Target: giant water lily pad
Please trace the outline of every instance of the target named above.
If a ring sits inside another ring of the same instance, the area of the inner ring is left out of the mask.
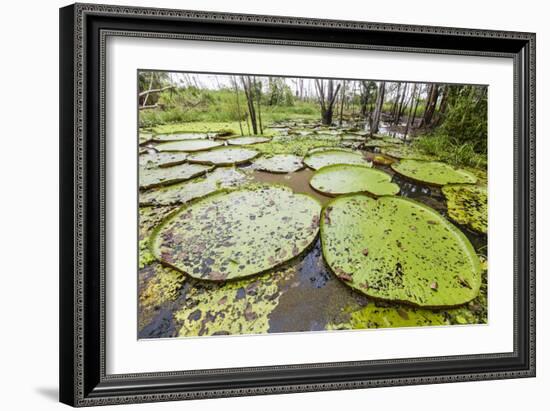
[[[336,151],[349,152],[356,153],[357,151],[351,148],[334,146],[325,146],[323,147],[317,147],[312,149],[307,152],[307,156],[308,155],[325,151]]]
[[[183,164],[186,160],[188,154],[184,152],[165,152],[161,153],[153,152],[147,152],[139,156],[139,166],[148,168],[153,167],[170,167],[176,165]]]
[[[219,283],[196,281],[186,294],[184,305],[174,313],[174,317],[181,326],[178,333],[179,337],[248,334],[261,334],[269,332],[270,324],[270,315],[277,307],[285,289],[282,285],[295,274],[295,267],[287,267],[252,278]]]
[[[256,151],[251,149],[240,147],[221,147],[215,149],[203,152],[191,154],[187,159],[190,163],[218,165],[229,165],[246,163],[255,158],[259,153]]]
[[[333,196],[342,194],[366,192],[376,196],[389,195],[396,195],[399,191],[399,186],[391,181],[392,177],[388,174],[380,170],[359,165],[338,165],[326,166],[315,172],[310,181],[310,185],[316,190],[323,194]]]
[[[140,192],[139,197],[140,206],[148,206],[171,205],[182,204],[225,188],[235,188],[248,182],[249,178],[246,174],[232,167],[218,167],[205,175],[188,181],[164,187],[160,187],[144,192]]]
[[[254,144],[263,143],[270,141],[270,138],[263,137],[257,136],[247,136],[243,137],[239,137],[233,138],[226,140],[230,145],[250,145]]]
[[[455,184],[443,186],[442,191],[447,201],[447,206],[449,217],[459,224],[465,225],[477,232],[487,233],[487,220],[488,216],[487,207],[487,187],[468,184]]]
[[[439,186],[456,183],[476,183],[477,179],[475,175],[467,171],[455,168],[445,163],[429,161],[409,160],[403,160],[390,166],[393,170],[403,176],[415,181],[431,185]]]
[[[188,140],[168,142],[156,145],[155,149],[162,152],[171,151],[176,151],[191,152],[207,150],[217,147],[221,146],[223,143],[215,141],[203,139],[196,139],[194,140]]]
[[[275,267],[299,255],[313,242],[318,232],[320,204],[315,198],[302,194],[295,194],[288,188],[281,186],[262,186],[257,188],[243,189],[228,192],[220,191],[183,207],[160,225],[151,238],[152,251],[159,260],[195,278],[218,281],[245,277],[260,273]]]
[[[267,157],[261,157],[254,161],[254,169],[259,170],[266,171],[274,173],[290,173],[298,171],[304,167],[301,157],[290,154],[280,154]]]
[[[336,198],[324,207],[321,218],[321,235],[323,254],[327,263],[336,276],[351,287],[373,298],[403,302],[425,307],[443,307],[460,305],[469,302],[478,295],[482,277],[479,259],[470,243],[463,233],[434,210],[414,201],[399,197],[381,197],[377,200],[360,194]]]
[[[341,164],[356,164],[370,167],[373,164],[367,160],[361,153],[355,152],[347,152],[339,150],[334,150],[328,151],[329,150],[318,152],[308,155],[304,159],[304,163],[311,168],[317,170],[328,165]]]
[[[153,136],[153,141],[162,142],[170,142],[187,140],[206,139],[209,137],[209,133],[177,133],[173,134],[160,134]]]
[[[183,164],[164,168],[152,168],[140,167],[139,174],[139,185],[140,189],[147,189],[164,185],[174,184],[180,182],[199,176],[214,168],[210,166],[199,164]]]
[[[425,154],[410,146],[404,144],[399,146],[394,144],[383,141],[387,145],[383,146],[377,145],[377,147],[381,147],[382,153],[397,159],[424,160],[437,160],[436,156]],[[374,140],[372,143],[375,144]]]

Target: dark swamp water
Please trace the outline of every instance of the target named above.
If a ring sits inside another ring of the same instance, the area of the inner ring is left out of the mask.
[[[257,279],[243,280],[233,284],[214,286],[187,279],[177,290],[173,298],[150,307],[146,323],[141,325],[138,331],[139,338],[151,338],[185,336],[270,333],[389,327],[485,323],[487,319],[486,302],[487,289],[485,276],[479,297],[465,306],[446,310],[432,310],[416,309],[399,304],[369,301],[367,297],[351,289],[333,275],[323,260],[319,237],[313,246],[303,254],[285,265],[285,274],[276,280],[264,280],[264,275]],[[276,174],[252,170],[242,167],[256,182],[287,185],[295,192],[312,195],[325,205],[331,198],[314,191],[308,183],[314,172],[307,168],[291,174]],[[412,198],[436,210],[446,217],[446,203],[440,189],[421,185],[407,180],[395,174],[389,166],[375,165],[392,176],[392,181],[399,185],[401,196]],[[476,233],[464,227],[458,226],[471,242],[478,254],[485,257],[487,240],[486,235]]]

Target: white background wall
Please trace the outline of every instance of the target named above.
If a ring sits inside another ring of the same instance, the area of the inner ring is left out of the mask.
[[[47,410],[65,407],[57,403],[58,291],[58,9],[65,1],[5,1],[2,6],[0,84],[0,183],[2,188],[0,230],[1,237],[0,290],[0,408],[7,410]],[[295,409],[300,408],[323,410],[357,407],[364,409],[450,410],[515,409],[527,405],[536,410],[546,408],[546,392],[550,386],[549,326],[547,320],[550,304],[546,296],[550,288],[547,276],[549,265],[546,258],[550,244],[546,236],[549,228],[547,179],[549,175],[545,155],[550,153],[548,114],[550,110],[549,91],[550,31],[544,2],[535,0],[513,1],[488,1],[456,0],[451,2],[398,0],[373,2],[347,0],[331,1],[319,0],[313,1],[279,0],[266,2],[247,0],[178,0],[118,1],[110,3],[160,7],[357,20],[526,31],[537,32],[538,158],[538,305],[538,377],[533,379],[498,381],[270,396],[128,406],[119,409],[172,409],[176,407],[197,410]]]

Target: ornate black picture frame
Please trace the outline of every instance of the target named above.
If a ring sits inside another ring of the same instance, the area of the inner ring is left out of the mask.
[[[527,377],[535,376],[535,34],[529,33],[312,19],[83,4],[76,4],[60,9],[60,203],[61,207],[60,280],[60,401],[75,406],[82,406],[359,388]],[[105,41],[108,36],[123,36],[324,47],[510,58],[514,62],[514,350],[510,353],[501,353],[398,360],[382,360],[223,369],[200,371],[187,370],[126,375],[107,375],[105,369],[105,224]]]

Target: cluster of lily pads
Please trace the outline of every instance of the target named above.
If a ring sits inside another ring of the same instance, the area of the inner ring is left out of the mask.
[[[397,138],[370,138],[360,130],[346,130],[307,124],[272,124],[270,138],[259,136],[238,137],[214,131],[157,135],[146,131],[140,132],[139,176],[141,216],[152,221],[140,237],[140,265],[143,269],[144,294],[139,297],[146,311],[160,300],[174,299],[178,288],[188,284],[189,298],[175,316],[182,326],[178,335],[216,334],[221,328],[230,333],[267,331],[267,316],[281,295],[279,284],[289,279],[292,261],[303,255],[320,236],[323,258],[333,275],[352,290],[375,300],[394,302],[425,309],[461,306],[477,298],[482,284],[483,267],[471,243],[461,230],[434,209],[400,195],[400,188],[392,179],[393,173],[426,186],[439,187],[446,199],[448,216],[455,222],[477,232],[487,233],[487,204],[486,189],[471,172],[454,168],[416,151]],[[313,170],[309,185],[320,195],[333,198],[324,205],[314,196],[295,192],[283,185],[252,183],[250,170],[279,174],[294,174],[305,168]],[[205,309],[214,299],[223,310],[219,315]],[[426,317],[411,314],[420,325]],[[230,320],[243,316],[247,324]],[[247,289],[254,279],[255,290]]]

